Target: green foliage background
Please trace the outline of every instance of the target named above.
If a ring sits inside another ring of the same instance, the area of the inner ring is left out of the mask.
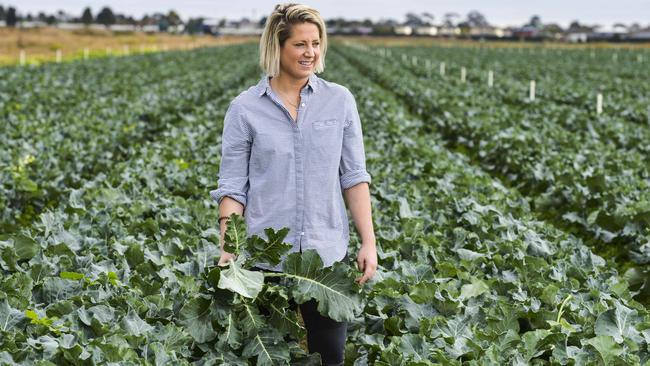
[[[237,263],[226,269],[214,266],[218,253],[217,209],[206,193],[216,185],[223,115],[232,97],[259,80],[255,45],[232,46],[181,53],[151,54],[38,67],[0,69],[0,139],[0,186],[0,363],[21,365],[164,364],[319,364],[318,357],[308,356],[300,342],[305,335],[296,313],[288,310],[288,303],[316,296],[324,313],[350,320],[346,365],[644,364],[649,358],[650,326],[647,308],[648,178],[648,84],[636,77],[643,68],[633,54],[617,56],[618,66],[601,67],[612,51],[570,51],[522,54],[506,50],[419,48],[392,48],[389,53],[338,44],[329,52],[324,78],[347,86],[355,95],[363,124],[381,267],[373,281],[360,290],[352,285],[353,269],[340,265],[328,269],[353,300],[349,303],[301,288],[301,278],[317,278],[319,273],[304,273],[301,261],[318,261],[313,252],[292,256],[279,285],[262,284],[263,276],[247,272],[256,255],[267,254],[264,260],[277,260],[281,254],[262,250],[274,240],[249,239]],[[594,114],[592,90],[604,91],[607,101],[604,115]],[[528,79],[538,79],[537,101],[526,100]],[[483,76],[488,68],[495,71],[495,87],[486,87]],[[455,78],[461,64],[468,69],[465,83]],[[438,63],[446,62],[446,75],[439,75]],[[353,256],[359,245],[354,237],[349,250]]]

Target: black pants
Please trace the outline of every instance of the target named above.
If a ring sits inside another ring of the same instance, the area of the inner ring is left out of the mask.
[[[344,361],[344,349],[347,337],[347,322],[338,322],[320,314],[317,309],[318,303],[313,299],[299,305],[300,310],[305,326],[307,333],[307,341],[309,354],[316,352],[320,354],[323,366],[342,366]],[[265,282],[275,282],[279,281],[279,277],[273,277],[269,278],[265,278]],[[296,304],[290,300],[291,309],[295,310]],[[346,255],[341,262],[348,262],[348,255]],[[255,267],[251,270],[264,271],[266,270]]]

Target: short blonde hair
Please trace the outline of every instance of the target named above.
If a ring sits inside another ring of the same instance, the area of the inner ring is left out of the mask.
[[[291,26],[308,22],[316,25],[319,31],[320,41],[320,55],[318,63],[315,68],[316,74],[324,71],[324,60],[327,49],[327,39],[325,23],[317,10],[306,5],[289,3],[276,5],[273,11],[268,17],[260,41],[260,66],[265,73],[270,76],[278,76],[280,69],[280,52],[285,42],[291,35]]]

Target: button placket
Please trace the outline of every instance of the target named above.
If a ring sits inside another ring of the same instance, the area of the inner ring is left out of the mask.
[[[296,148],[295,154],[296,158],[296,175],[297,209],[297,227],[299,231],[299,249],[302,253],[302,244],[305,233],[304,230],[304,202],[305,192],[304,169],[304,152],[305,150],[302,129],[305,119],[305,107],[309,97],[305,87],[301,92],[301,102],[297,119],[297,125],[296,136],[299,142],[300,143],[294,145]]]

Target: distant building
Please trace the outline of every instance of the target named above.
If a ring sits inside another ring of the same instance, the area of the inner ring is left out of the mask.
[[[434,26],[416,26],[414,29],[414,34],[418,35],[427,36],[437,36],[438,34],[438,27]]]
[[[573,43],[586,43],[588,40],[588,33],[584,32],[573,32],[565,35],[564,39],[568,42]]]
[[[17,26],[24,28],[38,28],[47,26],[47,23],[40,21],[22,21],[17,24]]]
[[[201,27],[203,33],[212,34],[216,35],[219,31],[219,27],[221,22],[221,20],[214,18],[207,18],[202,20]]]
[[[542,33],[540,29],[530,25],[518,28],[515,28],[512,33],[512,36],[519,39],[542,39]]]
[[[72,23],[62,22],[56,24],[56,27],[60,29],[68,30],[72,30],[83,29],[86,25],[82,23]],[[99,28],[104,29],[106,28],[103,25],[93,24],[90,26],[99,26]]]
[[[646,42],[650,42],[650,28],[649,30],[645,30],[633,33],[628,36],[628,40],[637,42],[640,41]]]
[[[140,27],[140,30],[146,33],[156,33],[160,32],[160,26],[157,24],[145,24]]]
[[[493,26],[484,26],[480,27],[474,27],[470,29],[469,34],[470,36],[475,37],[498,38],[509,37],[512,35],[510,31],[504,28]]]
[[[461,35],[462,32],[460,27],[452,26],[443,26],[438,29],[438,35],[443,36],[452,37]]]
[[[412,34],[413,32],[413,28],[410,26],[398,25],[394,27],[394,30],[395,34],[400,35],[405,35],[407,36]]]

